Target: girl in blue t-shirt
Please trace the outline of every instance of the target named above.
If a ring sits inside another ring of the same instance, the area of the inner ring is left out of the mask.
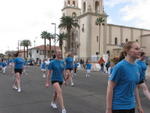
[[[76,61],[75,60],[73,70],[74,70],[74,74],[76,77],[77,73],[77,69],[79,65],[79,63],[80,62]]]
[[[43,78],[46,78],[46,67],[47,69],[46,59],[44,59],[40,66],[41,71],[43,74]]]
[[[140,67],[141,69],[141,73],[142,71],[141,76],[141,80],[139,84],[139,88],[142,88],[143,90],[144,95],[150,100],[150,92],[145,82],[145,75],[147,68],[147,66],[145,62],[144,63],[145,57],[145,52],[141,52],[140,57],[136,62]]]
[[[16,92],[21,92],[21,76],[24,68],[25,62],[25,60],[20,56],[23,56],[19,53],[16,53],[16,57],[17,56],[14,60],[14,68],[15,76],[15,80],[13,84],[13,89],[16,89],[18,91]]]
[[[74,86],[73,78],[71,77],[73,77],[72,72],[73,74],[72,70],[73,72],[73,66],[74,62],[73,57],[71,53],[69,53],[67,57],[66,59],[65,57],[65,80],[67,85],[68,80],[71,84],[71,86]]]
[[[7,64],[5,60],[2,59],[2,72],[5,73],[6,73]]]
[[[64,81],[64,73],[65,65],[63,60],[62,59],[61,51],[57,51],[56,58],[57,59],[52,60],[49,65],[48,68],[48,73],[47,75],[46,82],[45,86],[48,87],[50,84],[50,80],[51,82],[51,83],[54,89],[54,93],[53,98],[51,104],[51,106],[55,109],[57,108],[56,101],[57,100],[62,110],[62,113],[66,113],[66,110],[64,104],[62,92],[62,85]]]
[[[140,51],[140,47],[138,43],[133,41],[131,41],[124,45],[124,50],[126,53],[125,59],[124,59],[114,66],[111,76],[109,79],[107,88],[106,105],[106,113],[135,113],[136,102],[137,100],[138,110],[140,113],[144,113],[144,112],[141,105],[140,100],[139,94],[137,86],[140,81],[140,77],[141,71],[139,67],[135,62],[135,60],[139,57]]]
[[[88,60],[87,58],[85,69],[86,69],[86,78],[90,76],[92,65]]]

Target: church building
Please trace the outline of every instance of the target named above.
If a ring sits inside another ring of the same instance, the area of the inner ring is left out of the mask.
[[[79,8],[79,1],[77,0],[64,0],[64,7],[62,11],[63,16],[67,16],[76,17],[78,21],[80,28],[76,28],[73,33],[74,39],[73,38],[74,44],[74,50],[73,50],[78,57],[87,58],[91,57],[100,56],[99,57],[107,53],[108,55],[108,53],[112,56],[118,56],[122,48],[123,44],[127,42],[128,41],[135,41],[139,42],[139,43],[148,56],[150,56],[150,30],[137,28],[133,27],[124,26],[120,25],[116,25],[107,23],[107,18],[109,18],[109,17],[104,10],[104,7],[103,0],[81,0],[81,8]],[[98,25],[96,23],[96,19],[100,17],[104,19],[104,20],[102,24]]]

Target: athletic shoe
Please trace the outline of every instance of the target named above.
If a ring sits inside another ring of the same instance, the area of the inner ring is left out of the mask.
[[[71,84],[72,88],[74,85],[73,81]]]
[[[57,109],[57,105],[53,102],[51,102],[51,106],[53,109]]]
[[[18,88],[17,92],[20,93],[21,92],[21,88]]]
[[[46,78],[46,76],[47,75],[43,74],[43,78]]]
[[[62,113],[66,113],[66,109],[62,109]]]
[[[18,89],[17,86],[13,85],[12,88],[16,90]]]

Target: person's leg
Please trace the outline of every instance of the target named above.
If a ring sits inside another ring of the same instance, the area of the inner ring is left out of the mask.
[[[57,109],[56,101],[57,99],[57,94],[55,90],[54,92],[51,104],[52,108]]]
[[[64,102],[62,94],[62,90],[58,82],[57,82],[53,84],[53,87],[57,94],[56,93],[58,102],[59,103],[62,110],[64,110],[65,109],[64,104]]]
[[[52,102],[55,103],[56,103],[57,95],[56,91],[54,91],[53,98]]]
[[[86,70],[86,79],[88,76],[88,70]]]
[[[16,74],[16,81],[18,89],[18,92],[21,92],[21,75],[18,71]]]
[[[16,82],[17,79],[15,74],[14,79],[14,81],[12,87],[12,88],[17,90],[18,89],[17,84],[17,80]]]
[[[69,70],[69,77],[71,85],[72,86],[74,86],[73,77],[72,70]]]

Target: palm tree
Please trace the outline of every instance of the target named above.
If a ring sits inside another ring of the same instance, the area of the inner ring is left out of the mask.
[[[61,24],[60,22],[59,28],[64,29],[68,30],[67,31],[67,35],[68,33],[67,38],[67,47],[69,51],[70,47],[72,50],[71,46],[70,41],[71,43],[71,30],[74,28],[79,27],[79,25],[76,21],[75,18],[68,16],[63,16],[61,19]]]
[[[47,33],[46,38],[47,39],[49,40],[49,57],[51,57],[51,39],[54,39],[54,37],[51,33]]]
[[[67,36],[67,34],[63,33],[59,33],[61,34],[57,34],[59,43],[59,47],[60,47],[62,53],[63,40],[66,40]]]
[[[100,39],[101,37],[100,38],[101,26],[102,25],[105,23],[105,19],[104,18],[99,16],[96,20],[96,25],[100,26],[99,27],[99,55],[100,53]]]
[[[24,59],[25,57],[25,46],[27,49],[27,59],[28,57],[28,47],[31,46],[31,41],[29,40],[22,40],[20,45],[24,47]]]
[[[41,34],[41,38],[44,39],[44,58],[46,58],[46,40],[48,32],[47,31],[43,31]]]

